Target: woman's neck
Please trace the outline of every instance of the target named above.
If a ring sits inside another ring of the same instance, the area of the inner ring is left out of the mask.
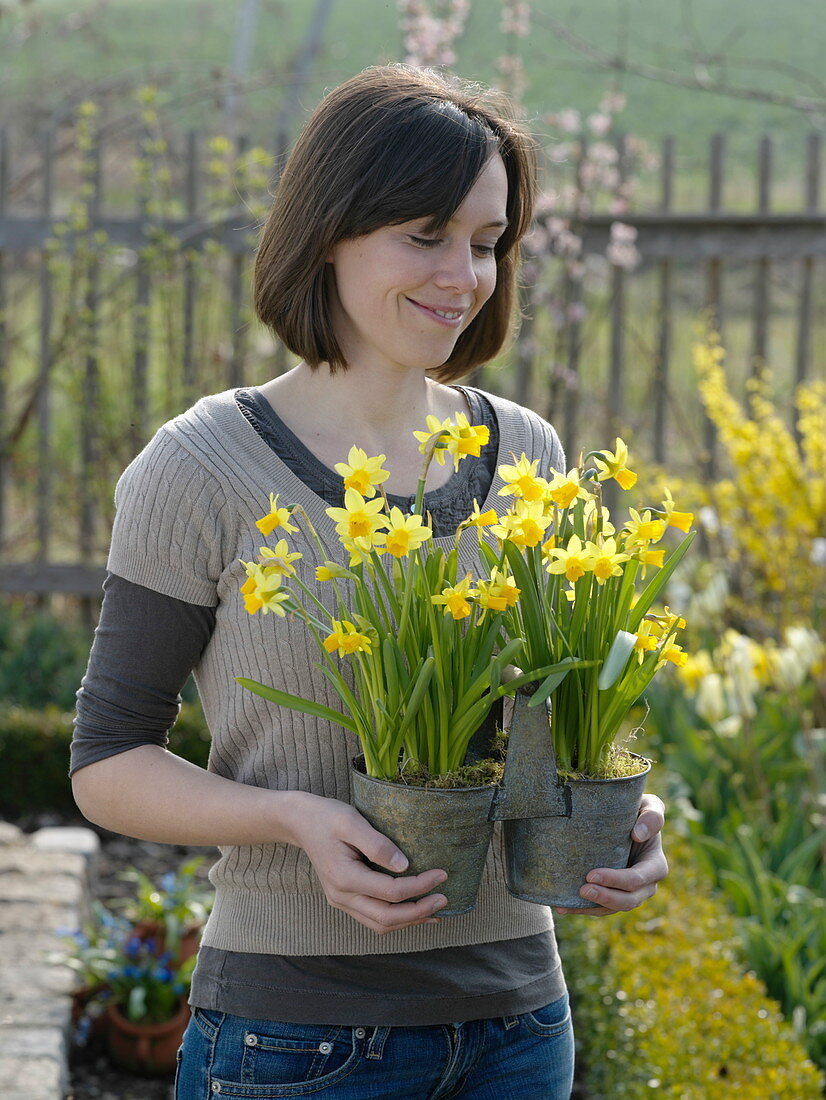
[[[419,371],[400,371],[396,374],[356,366],[332,375],[325,364],[313,371],[304,363],[260,387],[261,392],[293,430],[296,423],[306,426],[313,435],[333,442],[337,437],[344,446],[358,438],[359,445],[371,452],[392,453],[415,429],[424,429],[427,415],[434,415],[442,419],[468,410],[464,395],[432,381]],[[298,431],[299,438],[304,439],[307,433]]]

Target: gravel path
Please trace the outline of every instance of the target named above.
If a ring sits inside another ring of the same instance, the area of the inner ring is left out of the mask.
[[[156,881],[166,872],[175,870],[188,859],[200,854],[207,858],[199,872],[205,882],[215,849],[163,845],[105,834],[102,836],[95,895],[102,902],[130,895],[134,885],[118,878],[118,873],[130,867],[136,867]],[[101,1041],[92,1039],[85,1047],[73,1047],[70,1060],[71,1084],[66,1100],[173,1100],[173,1079],[140,1077],[113,1066]]]

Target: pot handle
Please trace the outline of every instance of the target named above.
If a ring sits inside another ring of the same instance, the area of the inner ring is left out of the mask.
[[[539,684],[528,684],[518,690],[515,696],[502,783],[494,792],[488,818],[492,821],[559,816],[570,817],[572,810],[570,787],[559,779],[549,725],[550,703],[529,709],[528,702]]]

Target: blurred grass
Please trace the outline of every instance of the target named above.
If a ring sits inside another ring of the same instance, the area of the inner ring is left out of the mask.
[[[528,75],[527,109],[536,119],[565,105],[591,112],[612,79],[629,98],[620,125],[657,146],[667,133],[677,136],[678,207],[697,210],[706,203],[707,138],[717,130],[729,136],[731,169],[725,204],[733,210],[755,206],[754,171],[759,137],[770,132],[776,140],[777,207],[793,209],[800,201],[803,150],[806,132],[824,121],[787,109],[656,83],[637,76],[604,74],[555,36],[548,21],[551,14],[608,53],[626,49],[629,58],[687,74],[691,69],[678,53],[686,43],[726,55],[731,82],[781,92],[813,93],[778,64],[796,68],[814,84],[821,68],[826,36],[820,9],[809,0],[786,0],[782,7],[770,0],[731,0],[723,7],[714,0],[696,0],[689,6],[674,0],[599,0],[563,7],[535,0],[530,38],[516,42]],[[67,15],[86,10],[77,0],[33,0],[30,9],[40,11],[43,29],[12,48],[9,43],[16,16],[0,17],[0,52],[2,63],[0,118],[13,123],[15,101],[37,93],[43,118],[96,79],[117,76],[149,81],[153,73],[166,72],[175,125],[182,127],[211,128],[222,109],[213,92],[185,101],[211,72],[227,66],[238,5],[216,0],[113,0],[93,18],[90,31],[60,33]],[[395,3],[349,0],[334,5],[314,74],[299,94],[303,109],[310,110],[323,91],[368,64],[403,58],[403,46]],[[315,3],[291,4],[262,0],[250,76],[266,86],[243,97],[244,127],[270,147],[285,69],[306,32]],[[499,0],[474,0],[465,36],[457,48],[456,72],[488,82],[497,80],[496,59],[510,47],[499,32]],[[763,69],[753,58],[778,63],[776,68]],[[693,30],[686,30],[686,12],[693,12]]]

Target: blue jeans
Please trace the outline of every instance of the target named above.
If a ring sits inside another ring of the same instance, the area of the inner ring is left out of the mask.
[[[330,1100],[570,1100],[573,1076],[574,1044],[567,995],[545,1007],[523,1015],[445,1025],[406,1027],[373,1027],[291,1024],[244,1018],[195,1008],[178,1054],[175,1100],[272,1100],[289,1097],[317,1097]]]

